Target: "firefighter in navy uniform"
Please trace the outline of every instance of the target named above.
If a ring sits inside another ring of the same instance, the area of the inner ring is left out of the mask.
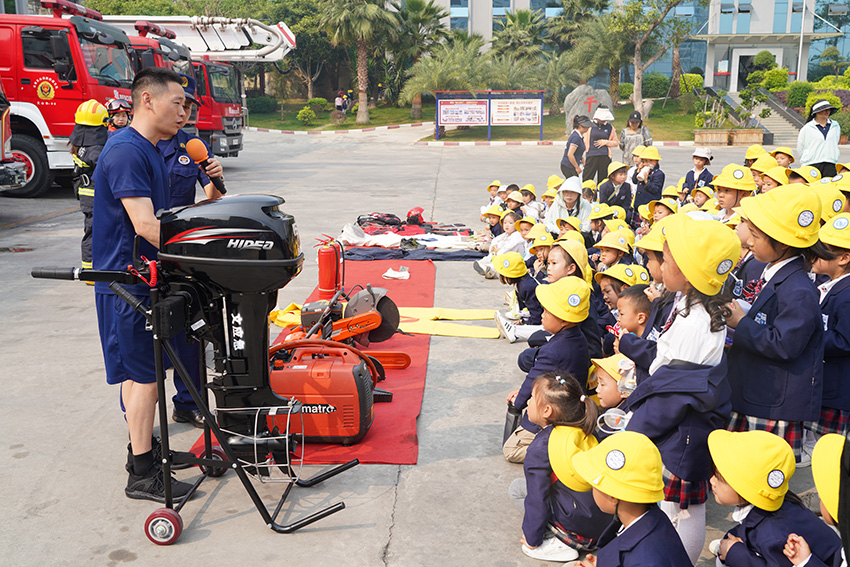
[[[195,136],[181,129],[171,139],[162,139],[156,144],[165,162],[169,177],[171,206],[175,208],[190,205],[195,202],[196,188],[199,181],[208,199],[219,198],[221,195],[211,182],[207,174],[220,177],[222,170],[221,163],[211,157],[205,174],[186,152],[186,143]],[[203,428],[203,417],[179,376],[175,372],[175,385],[177,392],[173,398],[174,410],[172,415],[173,421],[190,423],[199,428]],[[197,344],[187,344],[184,335],[174,338],[174,345],[195,386],[200,390],[200,371]],[[200,101],[196,98],[196,85],[194,79],[185,75],[181,75],[186,98],[184,106],[185,114],[184,124],[190,115],[192,104],[201,105]]]
[[[75,113],[75,125],[70,138],[72,158],[74,162],[73,185],[84,216],[84,233],[81,243],[82,268],[92,269],[92,255],[91,248],[94,195],[95,188],[93,179],[95,166],[108,137],[108,133],[105,122],[107,118],[107,109],[96,100],[92,99],[80,104]]]

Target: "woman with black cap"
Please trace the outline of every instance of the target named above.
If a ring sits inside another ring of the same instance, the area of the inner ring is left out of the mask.
[[[638,146],[652,146],[652,138],[649,129],[642,124],[642,118],[640,112],[634,110],[630,115],[626,126],[622,131],[619,138],[619,147],[623,152],[623,163],[631,163],[632,156],[634,149]]]
[[[801,128],[798,137],[797,152],[802,166],[813,166],[820,171],[823,177],[832,177],[837,174],[836,165],[840,157],[840,152],[838,145],[841,132],[840,125],[828,118],[839,110],[824,98],[814,103],[809,114],[807,123]]]

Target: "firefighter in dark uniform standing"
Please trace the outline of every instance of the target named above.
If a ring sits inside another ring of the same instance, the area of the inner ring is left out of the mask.
[[[186,142],[197,137],[181,129],[171,139],[160,139],[157,146],[165,162],[169,177],[171,207],[181,207],[195,203],[196,187],[199,181],[208,199],[217,198],[221,196],[208,177],[190,157],[186,151]],[[175,385],[177,392],[173,398],[174,411],[171,418],[177,422],[190,423],[199,428],[203,428],[203,417],[181,379],[175,374]],[[199,355],[196,343],[187,344],[184,335],[174,339],[174,345],[196,388],[200,390],[200,369]],[[186,97],[184,107],[185,112],[184,125],[190,116],[193,104],[200,105],[200,101],[196,97],[196,84],[194,78],[181,74]],[[217,160],[210,158],[207,172],[214,176],[221,176],[222,166]]]

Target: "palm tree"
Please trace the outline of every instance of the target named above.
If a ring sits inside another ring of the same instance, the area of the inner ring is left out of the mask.
[[[384,8],[384,2],[377,0],[327,0],[323,3],[320,25],[329,35],[333,45],[356,43],[357,55],[357,81],[359,93],[359,104],[356,119],[357,124],[369,124],[368,105],[368,64],[369,42],[383,29],[394,29],[396,22],[395,15]]]
[[[556,115],[560,113],[562,101],[560,94],[563,89],[576,86],[578,82],[579,76],[571,62],[569,57],[569,53],[564,52],[556,55],[554,53],[546,55],[538,70],[539,74],[539,84],[551,93],[550,115]]]
[[[483,37],[479,34],[474,33],[470,34],[467,30],[459,29],[452,29],[446,37],[445,44],[450,46],[457,45],[468,45],[475,44],[479,51],[486,43]]]
[[[634,45],[624,34],[616,32],[612,24],[612,16],[608,14],[584,19],[581,28],[573,38],[574,46],[569,52],[569,59],[574,68],[579,69],[581,82],[586,81],[598,73],[607,70],[610,77],[609,93],[614,101],[619,100],[619,78],[621,68],[629,63],[634,51]]]
[[[538,80],[538,70],[532,65],[524,64],[511,55],[494,55],[490,57],[485,76],[488,88],[492,90],[524,90],[536,85]]]
[[[560,0],[562,11],[558,16],[548,19],[546,23],[550,37],[560,50],[569,49],[573,46],[576,36],[580,34],[585,20],[604,12],[608,8],[609,0]]]
[[[396,11],[396,16],[398,20],[398,36],[401,40],[400,50],[394,50],[394,57],[406,55],[410,58],[413,64],[419,61],[423,54],[430,53],[439,42],[447,37],[448,33],[441,20],[449,17],[448,11],[434,3],[434,0],[405,0],[401,2],[397,0],[390,4]],[[412,100],[411,119],[422,119],[422,104],[421,93],[417,93]]]
[[[494,32],[491,52],[495,55],[511,55],[518,60],[535,58],[541,54],[544,46],[550,44],[544,19],[542,12],[523,9],[507,12],[502,23],[502,27]]]

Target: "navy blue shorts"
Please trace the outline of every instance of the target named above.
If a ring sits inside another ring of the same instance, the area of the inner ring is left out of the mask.
[[[127,303],[111,293],[96,293],[96,306],[99,330],[107,377],[107,384],[118,384],[128,380],[139,383],[154,383],[156,379],[153,338],[153,333],[145,330],[146,321],[144,316],[132,309]],[[150,299],[146,297],[143,304],[149,305]]]

